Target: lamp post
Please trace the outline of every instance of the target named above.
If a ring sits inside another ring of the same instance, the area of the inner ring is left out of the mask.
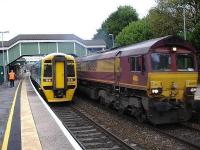
[[[182,4],[181,8],[183,9],[183,26],[184,38],[186,41],[186,11],[185,6],[186,8],[186,4],[185,0],[182,0]]]
[[[186,23],[185,10],[185,6],[183,6],[183,16],[184,28],[184,38],[186,41]]]
[[[6,80],[6,71],[5,64],[4,51],[3,38],[3,34],[5,33],[9,33],[9,31],[0,31],[2,38],[2,42],[3,56],[3,64],[4,78],[4,83]]]
[[[113,34],[109,34],[112,38],[112,46],[114,49],[115,45],[114,40],[114,35]]]

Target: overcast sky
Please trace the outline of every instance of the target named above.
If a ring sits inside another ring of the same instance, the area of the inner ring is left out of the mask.
[[[84,39],[91,39],[96,32],[96,30],[100,27],[102,23],[112,12],[116,11],[119,6],[124,5],[129,5],[136,9],[138,13],[140,18],[144,17],[148,12],[150,8],[156,5],[155,0],[0,0],[0,14],[1,18],[0,25],[0,31],[10,30],[10,33],[4,35],[4,39],[8,40],[19,34],[74,34]]]

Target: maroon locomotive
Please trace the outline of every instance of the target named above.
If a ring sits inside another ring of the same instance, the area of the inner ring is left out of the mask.
[[[77,67],[78,73],[79,89],[93,99],[99,99],[103,104],[110,105],[122,112],[124,111],[129,112],[136,117],[139,121],[147,120],[154,124],[161,124],[178,122],[182,121],[186,121],[191,118],[192,105],[194,101],[194,95],[197,85],[197,66],[195,50],[188,42],[176,36],[168,36],[160,38],[154,39],[131,45],[92,55],[79,58],[77,58],[78,68]]]

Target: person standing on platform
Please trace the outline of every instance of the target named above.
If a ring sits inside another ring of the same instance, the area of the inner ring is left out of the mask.
[[[9,72],[9,76],[10,86],[11,88],[14,87],[15,74],[13,70],[11,70],[10,74]]]

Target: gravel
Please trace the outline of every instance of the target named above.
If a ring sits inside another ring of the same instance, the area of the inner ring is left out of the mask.
[[[80,96],[75,99],[76,103],[73,105],[78,109],[84,111],[86,115],[94,120],[98,123],[107,128],[111,132],[131,145],[135,146],[139,145],[144,147],[144,149],[161,150],[187,150],[192,148],[188,146],[173,139],[170,139],[169,137],[157,132],[152,129],[147,127],[145,124],[141,124],[137,122],[134,121],[134,119],[129,120],[125,115],[120,115],[116,112],[114,111],[108,110],[104,107],[103,107],[98,103],[93,102],[90,100],[84,100],[87,98],[80,98]]]

